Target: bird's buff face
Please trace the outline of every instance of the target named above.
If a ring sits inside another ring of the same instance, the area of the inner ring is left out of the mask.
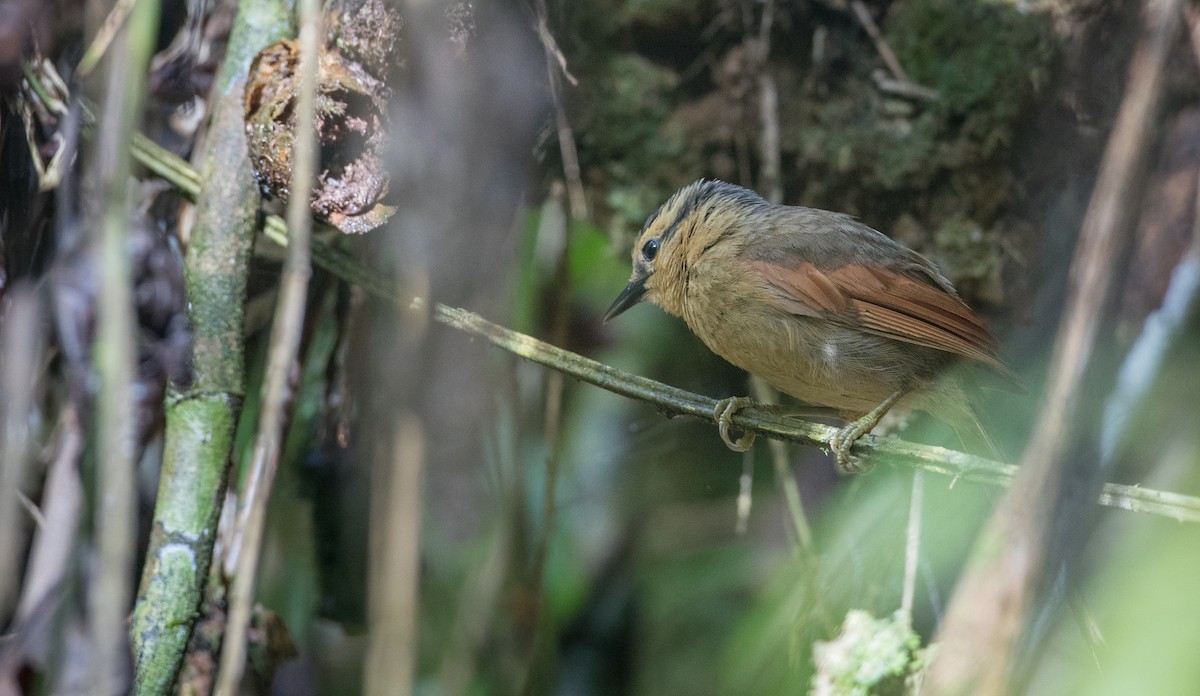
[[[657,279],[654,275],[656,260],[661,252],[662,240],[657,236],[648,234],[650,225],[643,231],[634,247],[633,254],[633,270],[629,283],[611,305],[604,318],[606,322],[614,318],[632,306],[647,299],[655,302]]]
[[[640,301],[647,300],[678,316],[682,314],[684,283],[689,262],[688,253],[691,238],[704,230],[704,226],[696,224],[701,212],[712,203],[706,187],[710,182],[697,182],[675,193],[657,212],[650,216],[634,245],[632,253],[633,269],[629,283],[612,304],[605,316],[604,321],[611,320]]]

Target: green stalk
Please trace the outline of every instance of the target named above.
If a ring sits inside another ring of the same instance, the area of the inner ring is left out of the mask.
[[[95,580],[88,589],[90,602],[89,619],[92,642],[90,691],[99,696],[106,696],[126,690],[129,653],[125,623],[133,590],[129,570],[135,563],[136,525],[135,462],[136,451],[134,381],[135,374],[134,315],[131,260],[128,253],[130,224],[133,216],[130,183],[132,160],[129,144],[140,122],[146,87],[146,73],[156,38],[160,9],[158,0],[144,0],[131,7],[126,23],[114,32],[105,63],[102,110],[88,170],[95,187],[90,193],[87,208],[100,222],[91,234],[99,270],[95,361],[101,387],[95,403],[94,430],[99,450],[94,498],[94,532],[97,551]]]
[[[214,111],[202,164],[196,222],[191,234],[186,260],[189,313],[193,331],[193,384],[187,389],[168,396],[165,452],[153,528],[134,615],[135,689],[136,694],[170,694],[208,579],[219,514],[226,484],[234,431],[244,396],[244,360],[242,326],[247,274],[261,199],[247,156],[241,105],[244,80],[253,57],[265,46],[292,33],[293,4],[288,0],[241,0],[215,96]]]

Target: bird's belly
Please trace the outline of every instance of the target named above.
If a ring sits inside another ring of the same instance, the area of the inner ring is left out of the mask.
[[[833,408],[846,415],[862,414],[878,405],[892,393],[914,391],[929,382],[938,363],[944,362],[942,353],[837,325],[820,319],[780,313],[725,312],[723,321],[688,320],[692,329],[710,349],[730,362],[762,378],[776,388],[806,403]],[[925,359],[914,360],[914,351],[930,353]]]

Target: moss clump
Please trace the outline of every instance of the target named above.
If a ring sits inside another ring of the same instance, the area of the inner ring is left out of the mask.
[[[853,178],[856,186],[887,191],[928,188],[947,172],[999,164],[1018,121],[1046,75],[1053,53],[1049,21],[1044,15],[1023,13],[1011,5],[995,2],[952,2],[944,0],[915,0],[899,3],[885,25],[887,37],[912,80],[937,92],[936,100],[909,105],[879,95],[863,73],[874,61],[821,100],[811,115],[816,127],[801,136],[809,160],[828,165]]]
[[[1010,141],[1015,121],[1046,78],[1053,55],[1053,37],[1047,16],[1020,10],[1016,4],[991,0],[960,2],[948,0],[913,0],[901,3],[886,25],[886,37],[912,80],[938,91],[938,98],[930,108],[955,136],[971,141],[985,158]]]
[[[813,677],[811,693],[817,696],[865,696],[900,695],[914,693],[921,672],[928,663],[929,649],[920,650],[920,638],[912,629],[907,617],[898,612],[890,618],[875,619],[867,612],[853,609],[846,616],[841,634],[832,641],[815,643],[813,650],[817,672]]]

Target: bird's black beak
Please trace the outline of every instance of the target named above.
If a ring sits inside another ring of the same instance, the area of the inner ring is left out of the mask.
[[[603,321],[608,322],[642,300],[647,290],[646,285],[648,276],[634,278],[617,297],[605,314]]]

